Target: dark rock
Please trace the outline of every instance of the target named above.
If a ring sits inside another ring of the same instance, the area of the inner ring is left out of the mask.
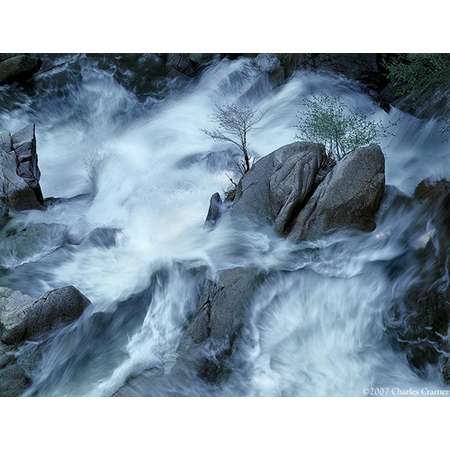
[[[38,164],[36,149],[36,143],[34,131],[34,125],[30,125],[12,136],[8,133],[4,132],[0,133],[0,198],[1,202],[16,210],[39,209],[42,207],[43,201],[41,189],[39,183],[40,174]]]
[[[31,381],[28,377],[25,372],[17,363],[13,362],[0,369],[0,397],[16,397],[22,395],[29,386]]]
[[[206,65],[210,63],[215,59],[216,59],[220,56],[218,54],[208,53],[190,53],[189,55],[189,59],[194,63],[201,65]]]
[[[31,297],[18,291],[14,291],[8,288],[0,288],[0,340],[6,344],[15,344],[21,341],[24,334],[24,331],[26,319],[26,312],[33,304],[35,300]]]
[[[450,181],[443,179],[436,181],[429,179],[423,179],[416,187],[414,193],[414,198],[426,204],[432,204],[441,201],[450,191]]]
[[[31,124],[12,135],[12,147],[16,155],[17,165],[17,173],[30,187],[35,193],[40,204],[43,204],[43,197],[39,182],[41,174],[38,165],[38,158],[36,148],[35,125]]]
[[[0,198],[0,229],[8,222],[9,216],[9,208],[4,198]]]
[[[200,372],[208,381],[215,381],[221,374],[226,360],[232,353],[234,344],[244,325],[247,312],[256,289],[264,281],[264,275],[252,268],[244,268],[240,267],[221,271],[218,275],[218,279],[206,281],[199,300],[199,307],[189,328],[189,334],[194,344],[201,344],[209,339],[209,356],[202,361]]]
[[[167,60],[166,64],[170,71],[171,70],[187,76],[192,76],[198,71],[199,65],[189,57],[189,54],[183,53],[168,53],[167,56]]]
[[[12,54],[10,56],[3,54],[2,58],[0,61],[0,85],[5,84],[27,81],[32,75],[38,71],[41,65],[41,60],[37,56],[26,54],[16,55],[18,54]]]
[[[425,373],[428,365],[440,364],[444,381],[449,382],[449,363],[441,356],[449,353],[450,348],[446,337],[450,324],[450,284],[448,276],[450,269],[450,182],[446,180],[435,181],[423,180],[416,188],[414,196],[420,207],[415,226],[422,234],[421,245],[409,249],[409,258],[403,263],[403,270],[396,281],[396,285],[403,287],[395,297],[394,304],[388,315],[387,326],[390,333],[406,353],[409,363],[420,374]]]
[[[322,177],[321,170],[327,166],[327,159],[324,146],[320,144],[296,142],[282,147],[257,161],[248,173],[243,176],[238,185],[235,199],[231,212],[232,217],[239,219],[245,218],[260,224],[276,225],[277,230],[283,233],[288,231],[296,215],[304,205],[316,185]]]
[[[77,319],[90,304],[89,300],[73,286],[69,286],[51,290],[36,300],[19,292],[4,288],[0,290],[0,340],[8,345],[17,344],[27,339],[35,338],[45,333],[70,323]]]
[[[222,200],[219,193],[216,192],[211,196],[210,203],[206,219],[204,224],[210,227],[214,227],[221,216],[222,210]]]
[[[41,334],[68,324],[79,318],[84,311],[91,303],[79,290],[72,286],[66,286],[66,287],[55,289],[45,294],[34,302],[33,306],[28,308],[26,314],[26,323],[25,338],[35,337]]]
[[[372,231],[375,227],[375,217],[384,193],[385,171],[384,156],[379,146],[373,145],[355,150],[339,161],[313,194],[306,205],[300,212],[288,237],[293,240],[304,239],[312,240],[320,237],[337,229],[344,228],[354,228],[364,231]]]
[[[166,66],[165,58],[160,55],[153,53],[128,53],[126,54],[87,54],[88,59],[96,61],[101,69],[112,73],[116,81],[129,90],[134,92],[142,101],[149,97],[161,97],[166,89],[168,70]]]

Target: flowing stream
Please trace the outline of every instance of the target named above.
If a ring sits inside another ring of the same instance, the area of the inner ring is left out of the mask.
[[[211,232],[203,227],[211,193],[225,191],[234,170],[228,146],[211,141],[201,130],[209,126],[214,104],[246,100],[265,114],[261,123],[250,137],[251,152],[259,157],[295,140],[295,125],[301,97],[315,93],[335,95],[379,120],[396,123],[394,136],[385,137],[382,146],[386,159],[386,182],[410,195],[419,181],[429,176],[437,178],[450,176],[450,153],[435,121],[422,122],[395,109],[386,114],[353,84],[341,78],[313,73],[297,73],[284,85],[273,88],[266,74],[245,59],[221,61],[205,70],[200,78],[173,88],[163,100],[150,99],[144,104],[114,80],[113,76],[86,59],[81,59],[81,75],[63,88],[51,86],[34,97],[22,97],[14,109],[0,109],[0,129],[15,130],[32,121],[36,124],[41,183],[44,196],[70,199],[56,202],[46,210],[16,214],[16,224],[48,223],[46,238],[0,250],[0,284],[37,296],[52,288],[72,284],[85,294],[93,304],[78,322],[61,330],[45,344],[28,343],[22,352],[38,351],[43,358],[34,375],[30,395],[375,395],[382,389],[400,390],[445,389],[435,369],[422,378],[410,369],[404,354],[395,348],[386,336],[383,318],[400,286],[389,278],[386,268],[402,251],[404,233],[416,219],[414,211],[407,213],[385,204],[377,217],[377,229],[370,234],[341,233],[315,243],[292,244],[268,230],[235,229],[225,219]],[[188,319],[195,310],[200,282],[206,272],[252,264],[267,270],[272,276],[255,294],[245,332],[231,361],[235,370],[225,382],[213,385],[200,378],[190,357],[179,352]],[[66,227],[64,243],[57,223]],[[427,236],[418,230],[417,245]],[[87,239],[95,229],[98,238]]]

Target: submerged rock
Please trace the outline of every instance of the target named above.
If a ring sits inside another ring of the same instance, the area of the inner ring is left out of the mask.
[[[35,223],[21,224],[10,222],[0,231],[0,266],[9,267],[14,267],[21,264],[32,261],[50,253],[63,245],[67,239],[67,228],[65,225],[57,224]]]
[[[214,227],[221,216],[222,212],[222,200],[219,193],[216,192],[211,196],[209,209],[208,210],[207,216],[205,220],[205,225],[209,227]]]

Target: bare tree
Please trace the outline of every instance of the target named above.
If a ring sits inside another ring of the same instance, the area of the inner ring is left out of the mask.
[[[230,142],[237,146],[243,154],[244,159],[242,164],[239,168],[242,173],[249,172],[251,164],[248,149],[248,134],[262,118],[262,114],[247,105],[230,104],[228,105],[216,105],[212,120],[217,124],[216,128],[210,130],[206,129],[202,130],[208,136],[215,140]]]

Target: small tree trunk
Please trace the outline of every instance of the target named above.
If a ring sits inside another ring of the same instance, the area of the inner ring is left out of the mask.
[[[245,168],[245,172],[248,172],[250,169],[250,161],[249,156],[247,150],[243,150],[244,154]]]
[[[241,148],[244,155],[244,160],[245,166],[244,170],[246,174],[250,169],[250,161],[247,149],[246,140],[247,142],[246,136],[246,132],[244,132],[241,140],[242,146]]]

